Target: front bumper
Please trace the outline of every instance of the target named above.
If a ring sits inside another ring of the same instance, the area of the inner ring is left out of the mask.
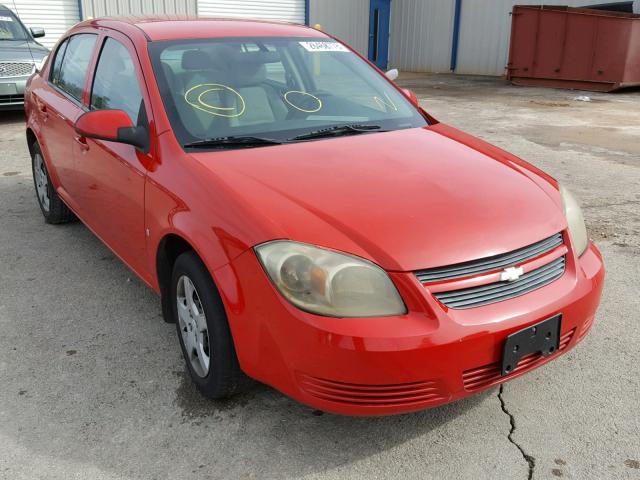
[[[583,339],[591,327],[601,294],[604,272],[601,254],[592,243],[580,259],[568,255],[567,268],[562,277],[550,284],[522,296],[485,306],[464,310],[445,309],[411,273],[391,273],[392,278],[408,306],[407,315],[392,317],[340,319],[323,317],[300,311],[288,303],[274,288],[265,275],[253,251],[246,252],[218,271],[215,276],[224,300],[240,364],[245,373],[276,388],[301,402],[322,410],[346,415],[386,415],[420,410],[460,399],[521,375],[567,352]],[[513,372],[505,376],[499,375],[503,343],[507,335],[559,313],[562,314],[560,350],[546,358],[536,354],[524,357]]]
[[[21,110],[24,106],[24,93],[27,81],[30,76],[26,76],[22,77],[16,77],[0,78],[0,111],[5,110]]]

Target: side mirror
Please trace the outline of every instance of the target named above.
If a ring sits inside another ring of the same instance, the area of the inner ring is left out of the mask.
[[[419,101],[417,96],[416,93],[409,89],[403,88],[402,90],[414,105],[419,106]]]
[[[35,38],[40,38],[45,36],[45,30],[41,28],[37,27],[33,27],[31,28],[30,29],[31,35]]]
[[[122,110],[96,110],[87,112],[80,116],[75,123],[75,129],[78,134],[84,137],[127,144],[134,146],[146,152],[149,146],[149,135],[147,129],[141,126],[134,126],[128,114]]]
[[[399,70],[394,68],[386,72],[386,76],[391,80],[394,81],[398,78],[399,74]]]

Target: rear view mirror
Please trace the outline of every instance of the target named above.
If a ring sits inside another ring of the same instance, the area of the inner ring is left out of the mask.
[[[37,27],[33,27],[29,29],[34,39],[35,38],[40,38],[45,36],[45,30],[41,28]]]
[[[149,140],[149,136],[146,128],[141,126],[134,126],[128,114],[122,110],[96,110],[85,113],[78,118],[75,124],[75,129],[78,134],[84,137],[127,144],[137,147],[144,151],[148,151]]]
[[[399,74],[399,70],[394,68],[386,72],[386,76],[391,80],[394,81],[398,78]]]
[[[409,89],[403,88],[402,90],[414,105],[419,106],[419,101],[417,96],[416,93]]]

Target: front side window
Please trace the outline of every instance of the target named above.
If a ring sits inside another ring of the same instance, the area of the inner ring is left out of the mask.
[[[364,126],[385,130],[392,130],[425,126],[427,122],[415,107],[384,78],[359,57],[341,44],[332,40],[286,37],[252,38],[219,38],[155,42],[149,43],[149,51],[168,116],[178,139],[183,145],[208,139],[224,137],[255,136],[284,141],[322,129],[347,125]]]
[[[65,51],[58,78],[56,83],[59,88],[77,100],[81,101],[89,64],[91,60],[95,43],[97,38],[96,34],[79,34],[71,37]]]
[[[91,99],[91,109],[119,109],[125,111],[129,116],[134,124],[138,124],[138,119],[142,104],[142,97],[132,57],[126,47],[116,40],[108,38],[105,43],[99,58],[94,78]]]
[[[12,12],[4,10],[0,11],[0,41],[23,41],[30,40],[30,36],[19,20],[15,16]]]

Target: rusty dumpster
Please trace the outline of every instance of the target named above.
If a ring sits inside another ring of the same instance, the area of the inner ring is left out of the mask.
[[[635,14],[556,6],[530,6],[518,5],[513,7],[511,36],[507,74],[507,78],[517,85],[539,86],[608,92],[627,87],[640,86],[640,15]]]

